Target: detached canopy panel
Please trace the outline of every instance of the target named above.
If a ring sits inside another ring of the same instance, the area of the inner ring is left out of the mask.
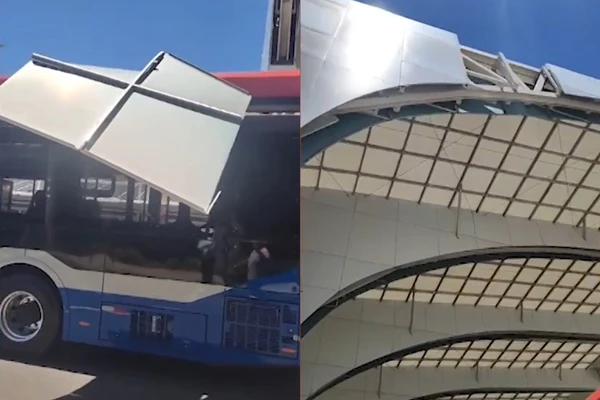
[[[159,53],[142,72],[72,65],[37,55],[0,87],[0,119],[79,151],[205,213],[209,213],[217,187],[251,99],[249,94],[166,53]]]

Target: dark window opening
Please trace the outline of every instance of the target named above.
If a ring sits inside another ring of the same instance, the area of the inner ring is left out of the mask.
[[[231,219],[239,227],[231,237],[228,246],[235,249],[239,255],[232,255],[234,266],[232,279],[239,282],[249,275],[259,277],[268,276],[299,266],[300,206],[300,193],[299,156],[300,142],[297,116],[257,116],[247,118],[232,150],[231,156],[225,168],[219,187],[221,195],[212,212],[211,221],[215,226],[231,224]],[[259,253],[256,275],[243,260],[249,258],[252,252],[259,252],[262,248],[266,249],[269,255],[268,259]]]

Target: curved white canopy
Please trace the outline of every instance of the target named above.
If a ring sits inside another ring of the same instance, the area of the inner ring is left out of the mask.
[[[600,80],[549,64],[535,68],[507,60],[502,54],[492,55],[461,46],[456,35],[365,4],[352,1],[307,0],[303,3],[302,28],[302,137],[312,136],[313,143],[318,142],[302,172],[302,186],[413,201],[566,224],[574,226],[600,227],[600,94]],[[356,129],[335,140],[329,140],[327,127],[344,124],[341,119],[351,114],[373,119],[380,123],[370,123],[366,129]]]
[[[537,69],[508,60],[503,54],[494,56],[462,46],[456,34],[423,24],[372,6],[349,0],[304,0],[302,4],[301,32],[302,38],[301,56],[302,66],[302,107],[301,126],[305,135],[335,123],[336,117],[350,112],[371,113],[386,108],[399,108],[409,105],[473,99],[485,101],[519,101],[537,105],[566,107],[599,113],[600,107],[595,101],[600,99],[600,80],[549,64]]]

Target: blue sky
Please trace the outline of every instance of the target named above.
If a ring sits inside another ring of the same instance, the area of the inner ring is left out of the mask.
[[[510,59],[538,67],[546,63],[558,65],[582,73],[600,78],[600,54],[597,50],[598,46],[598,28],[600,24],[600,0],[363,0],[364,3],[372,4],[404,16],[456,33],[463,45],[494,53],[501,51]]]
[[[164,50],[193,63],[207,71],[251,71],[260,69],[268,0],[48,0],[0,0],[0,42],[7,47],[0,50],[0,74],[11,74],[29,60],[31,53],[38,53],[65,61],[83,64],[134,69],[141,69],[159,51]]]

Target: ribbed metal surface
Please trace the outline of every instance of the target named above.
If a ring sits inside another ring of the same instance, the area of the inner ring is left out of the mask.
[[[226,300],[225,313],[225,321],[223,343],[224,347],[233,348],[259,353],[279,355],[281,348],[281,324],[294,325],[298,319],[297,312],[289,306],[274,303],[231,298]]]

